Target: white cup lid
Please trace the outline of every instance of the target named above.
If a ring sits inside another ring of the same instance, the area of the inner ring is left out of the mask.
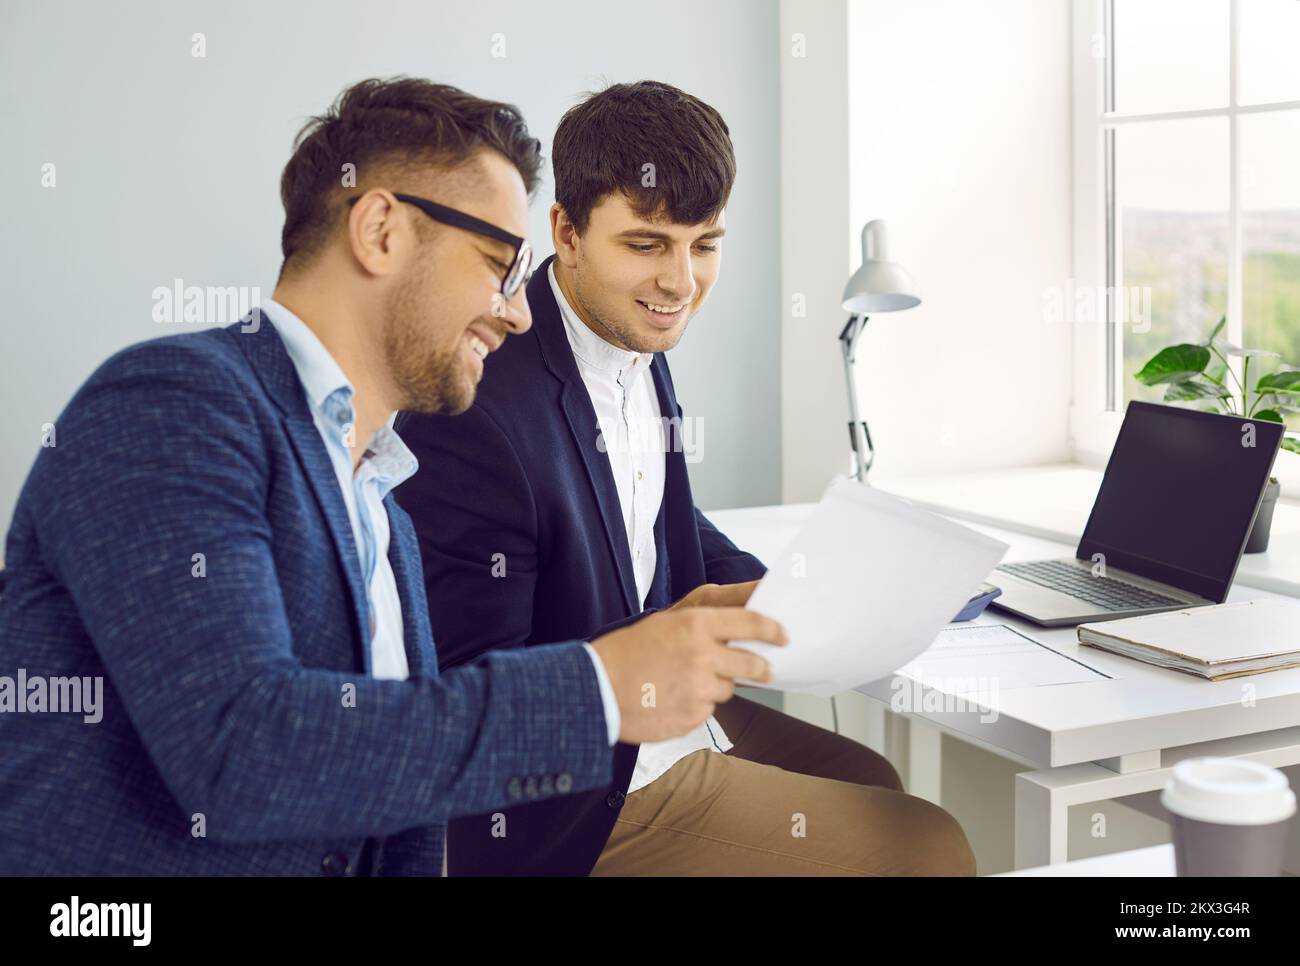
[[[1284,821],[1296,813],[1296,798],[1284,774],[1279,770],[1245,759],[1202,757],[1183,761],[1174,766],[1173,773],[1163,789],[1161,801],[1165,808],[1188,819],[1230,825],[1261,825]]]

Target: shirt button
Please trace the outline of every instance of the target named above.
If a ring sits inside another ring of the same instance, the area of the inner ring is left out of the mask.
[[[636,476],[637,480],[642,480],[643,478],[643,472],[640,470],[638,470]]]
[[[625,794],[621,791],[615,790],[608,795],[606,801],[608,807],[612,809],[619,809],[624,804],[625,798]]]

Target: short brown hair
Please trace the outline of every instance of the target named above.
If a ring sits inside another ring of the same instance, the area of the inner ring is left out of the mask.
[[[712,220],[725,207],[735,178],[734,151],[727,126],[717,110],[695,97],[663,82],[644,81],[614,85],[590,96],[565,114],[556,132],[552,149],[556,199],[580,234],[585,231],[591,211],[608,193],[622,192],[642,218],[664,215],[678,224],[696,224]],[[653,171],[653,188],[643,184],[648,172]]]
[[[496,149],[517,167],[530,197],[538,185],[541,160],[540,143],[531,136],[516,106],[479,98],[452,86],[415,78],[398,77],[390,79],[365,79],[344,90],[325,113],[310,119],[294,140],[294,153],[286,165],[281,180],[281,197],[286,212],[281,244],[286,266],[293,257],[308,258],[322,247],[345,204],[344,164],[354,164],[359,190],[367,184],[366,173],[380,165],[434,165],[450,168],[461,164],[480,148]]]

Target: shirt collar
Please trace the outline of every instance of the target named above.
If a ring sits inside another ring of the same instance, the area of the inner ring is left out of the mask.
[[[342,435],[355,418],[352,402],[354,388],[336,361],[313,331],[292,310],[269,298],[261,307],[263,314],[269,318],[283,342],[310,403],[343,446]],[[370,442],[356,473],[375,476],[382,497],[417,471],[419,462],[392,427],[393,415],[387,424],[381,426]]]
[[[411,477],[418,469],[418,460],[390,425],[383,425],[374,435],[358,469],[358,474],[373,475],[376,479],[381,500],[392,489]]]
[[[262,305],[262,313],[268,316],[282,340],[314,410],[321,411],[330,397],[340,390],[346,390],[345,395],[350,402],[354,389],[338,364],[314,332],[295,313],[273,299],[269,299]]]
[[[566,332],[571,348],[577,358],[589,366],[615,374],[627,369],[635,364],[634,375],[647,370],[653,358],[651,353],[638,353],[612,345],[583,322],[566,298],[555,276],[554,261],[548,268],[548,277],[556,301],[565,324]]]

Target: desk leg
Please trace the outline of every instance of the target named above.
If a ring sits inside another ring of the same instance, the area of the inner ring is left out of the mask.
[[[1149,791],[1161,787],[1168,769],[1160,769],[1122,773],[1096,763],[1086,763],[1017,774],[1015,786],[1015,845],[1014,868],[1022,869],[1068,861],[1068,818],[1070,806],[1108,800]]]
[[[1017,775],[1015,786],[1015,813],[1014,868],[1018,870],[1066,862],[1068,858],[1068,806],[1061,795],[1050,784],[1038,780],[1044,772],[1028,772]]]
[[[1092,762],[1017,774],[1015,789],[1015,866],[1016,870],[1068,861],[1068,819],[1070,806],[1159,792],[1172,773],[1174,763],[1187,758],[1208,755],[1245,758],[1285,770],[1293,784],[1299,776],[1300,742],[1295,741],[1300,730],[1246,736],[1165,750],[1162,767],[1124,772]],[[1283,860],[1283,871],[1288,874],[1300,872],[1300,817],[1294,824]]]
[[[884,709],[884,755],[895,765],[907,793],[939,805],[942,791],[942,732],[917,718],[904,716]]]

